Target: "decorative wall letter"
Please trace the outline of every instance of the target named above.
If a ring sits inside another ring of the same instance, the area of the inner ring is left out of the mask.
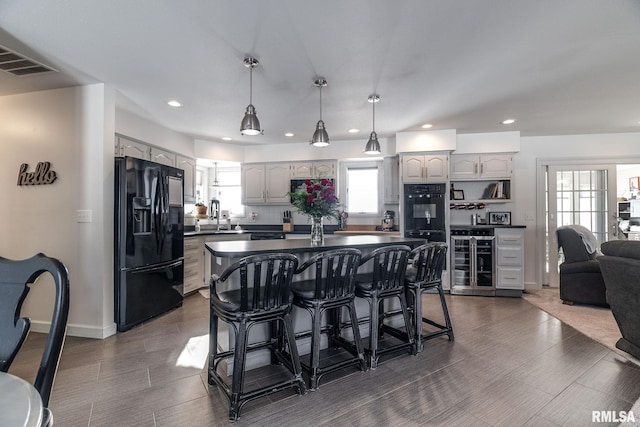
[[[27,172],[29,166],[26,162],[20,166],[17,185],[39,185],[52,184],[57,179],[57,175],[55,171],[50,169],[52,163],[48,162],[39,162],[34,172]]]

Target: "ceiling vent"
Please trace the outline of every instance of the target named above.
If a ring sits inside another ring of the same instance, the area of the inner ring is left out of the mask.
[[[0,70],[4,71],[18,77],[22,77],[41,74],[51,72],[57,72],[57,70],[21,55],[3,46],[0,46]]]

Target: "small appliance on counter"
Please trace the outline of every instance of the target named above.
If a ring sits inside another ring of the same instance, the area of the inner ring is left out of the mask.
[[[394,222],[395,212],[391,210],[387,210],[386,212],[385,210],[383,217],[381,227],[383,231],[390,231],[394,230]]]

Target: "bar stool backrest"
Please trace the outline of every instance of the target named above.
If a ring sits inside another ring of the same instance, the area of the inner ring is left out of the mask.
[[[30,289],[38,277],[47,271],[54,278],[56,292],[50,329],[34,384],[41,396],[44,406],[48,407],[49,400],[66,334],[69,305],[69,283],[68,272],[65,266],[58,260],[40,253],[30,258],[23,260],[11,260],[0,257],[0,371],[7,372],[25,340],[30,328],[30,319],[25,317],[19,317],[23,303]]]
[[[315,288],[314,299],[337,299],[353,297],[355,293],[355,279],[361,258],[361,254],[360,250],[353,248],[331,250],[318,253],[310,258],[297,269],[296,273],[299,274],[315,264],[314,274]]]
[[[361,259],[361,266],[372,260],[373,266],[372,289],[380,291],[389,291],[399,289],[404,287],[404,278],[410,252],[411,248],[405,245],[391,245],[377,248]]]
[[[431,242],[417,247],[412,250],[410,258],[412,261],[409,267],[415,269],[415,282],[424,284],[437,283],[441,282],[442,272],[445,266],[446,261],[447,247],[446,243],[440,242]]]
[[[237,293],[228,292],[224,293],[227,298],[234,294],[238,299],[232,303],[239,303],[241,312],[256,312],[267,311],[284,308],[290,304],[292,299],[290,287],[293,276],[298,265],[298,258],[292,254],[282,253],[276,253],[246,256],[228,267],[219,278],[214,277],[214,281],[221,283],[239,276],[239,289]]]

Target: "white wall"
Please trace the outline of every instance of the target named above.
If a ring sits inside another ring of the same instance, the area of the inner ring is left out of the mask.
[[[114,332],[112,306],[105,302],[113,299],[111,264],[112,242],[112,220],[109,214],[114,203],[107,193],[113,186],[113,91],[103,85],[94,85],[0,97],[0,142],[3,154],[0,158],[0,192],[3,197],[0,219],[2,226],[0,242],[0,256],[13,259],[27,258],[39,252],[60,259],[68,268],[70,276],[70,309],[68,325],[69,334],[103,338]],[[47,277],[39,280],[25,301],[24,313],[32,318],[33,330],[47,331],[51,312],[51,302],[54,291],[53,282]],[[52,185],[17,186],[18,167],[23,163],[28,163],[31,171],[41,161],[49,161],[59,177]],[[92,210],[93,223],[78,223],[76,219],[78,209]]]

